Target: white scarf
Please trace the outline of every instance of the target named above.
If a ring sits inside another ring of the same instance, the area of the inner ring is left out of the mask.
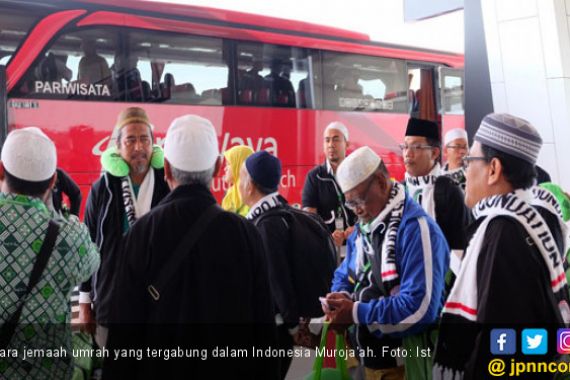
[[[538,186],[531,187],[533,197],[531,203],[534,206],[539,206],[544,208],[553,214],[558,216],[558,223],[562,232],[562,236],[566,237],[564,241],[564,245],[563,252],[567,252],[570,245],[569,236],[569,232],[568,227],[564,221],[562,211],[560,205],[554,195],[548,190]]]
[[[382,274],[381,272],[382,281],[385,285],[388,291],[399,283],[399,276],[396,266],[396,238],[403,214],[405,202],[405,191],[401,184],[393,182],[390,196],[386,205],[380,213],[369,225],[369,233],[359,239],[361,242],[357,243],[357,253],[360,253],[356,259],[357,274],[359,268],[364,267],[364,254],[375,255],[371,246],[372,236],[377,229],[386,229],[386,233],[382,242],[381,261]],[[383,222],[388,218],[387,225]]]
[[[456,183],[464,190],[465,190],[465,184],[466,180],[465,175],[465,171],[463,167],[461,167],[454,169],[449,169],[449,164],[446,164],[442,170],[441,174],[446,176],[450,178]]]
[[[154,169],[149,168],[139,188],[138,196],[135,196],[135,194],[130,176],[126,176],[121,179],[122,192],[126,215],[130,226],[137,220],[148,212],[149,212],[151,208],[155,182],[155,178]]]
[[[441,167],[438,162],[432,169],[429,174],[425,176],[414,177],[405,172],[405,178],[406,190],[413,200],[419,203],[426,213],[434,219],[436,219],[434,196],[434,188],[437,177],[441,175]]]
[[[278,199],[279,194],[278,192],[274,192],[263,197],[251,207],[249,212],[246,217],[248,220],[252,220],[256,218],[263,213],[271,209],[282,205],[282,202]]]
[[[473,322],[477,321],[477,264],[479,255],[488,225],[495,217],[503,215],[511,217],[518,221],[525,229],[540,252],[547,266],[550,276],[551,288],[558,302],[560,297],[556,297],[557,293],[566,286],[566,279],[560,253],[547,224],[535,208],[531,205],[533,198],[531,191],[527,190],[518,190],[514,192],[502,195],[491,196],[480,201],[473,209],[474,218],[486,217],[480,225],[469,243],[456,281],[443,310],[443,313],[455,314]],[[565,323],[569,323],[568,305],[559,304],[560,310]]]

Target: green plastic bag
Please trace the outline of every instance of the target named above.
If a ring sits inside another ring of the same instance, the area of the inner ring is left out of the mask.
[[[95,366],[95,361],[93,357],[89,356],[83,356],[79,357],[73,357],[73,366],[74,364],[72,380],[90,380]],[[77,332],[72,334],[72,345],[75,350],[89,350],[93,348],[93,341],[91,336],[85,333],[81,332]]]
[[[317,356],[314,363],[312,372],[304,377],[304,380],[352,380],[347,370],[345,358],[336,355],[335,358],[336,364],[336,368],[323,368],[324,356]],[[323,326],[319,350],[322,352],[326,344],[329,323],[324,323]],[[346,350],[345,340],[343,335],[339,334],[336,334],[336,348],[337,352],[340,350]]]

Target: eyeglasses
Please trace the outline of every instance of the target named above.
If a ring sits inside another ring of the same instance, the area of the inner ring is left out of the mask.
[[[372,185],[374,177],[371,177],[365,191],[363,195],[352,200],[348,201],[345,202],[345,206],[351,210],[354,211],[358,208],[362,208],[367,201],[368,197],[368,194]]]
[[[137,141],[140,141],[141,145],[145,147],[149,146],[151,142],[151,138],[147,135],[137,137],[135,136],[130,136],[126,138],[123,140],[123,144],[127,147],[132,147],[136,145]]]
[[[466,156],[462,158],[462,165],[464,169],[467,169],[469,165],[472,161],[474,161],[478,160],[487,162],[488,160],[488,159],[484,157]]]
[[[468,146],[466,145],[447,145],[446,147],[451,149],[458,150],[467,150],[468,148]]]
[[[406,144],[399,144],[399,146],[402,151],[406,150],[410,150],[413,152],[417,152],[415,151],[430,149],[434,148],[433,146],[424,144],[414,144],[410,145]]]

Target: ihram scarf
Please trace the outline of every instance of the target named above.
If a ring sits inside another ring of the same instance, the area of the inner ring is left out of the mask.
[[[446,164],[444,168],[442,170],[441,174],[446,176],[450,178],[457,184],[461,187],[462,190],[465,190],[466,177],[465,176],[465,171],[463,167],[461,167],[454,169],[449,169],[449,164]]]
[[[278,191],[273,193],[269,194],[260,199],[257,203],[252,206],[248,213],[246,217],[248,220],[252,220],[256,218],[265,212],[269,210],[283,205],[282,201],[279,199],[279,195]]]
[[[435,219],[436,218],[434,196],[434,188],[437,177],[441,175],[441,167],[438,162],[432,169],[428,175],[424,176],[413,177],[406,172],[405,175],[405,182],[406,190],[413,200],[420,204],[426,213]]]
[[[533,205],[539,202],[530,190],[518,190],[507,194],[492,196],[481,200],[473,209],[473,213],[476,219],[485,218],[478,228],[469,243],[456,280],[442,312],[442,319],[445,319],[445,315],[454,315],[473,323],[477,321],[478,296],[477,291],[477,265],[480,252],[489,223],[497,216],[507,216],[512,218],[522,225],[539,251],[545,263],[549,273],[550,287],[557,305],[562,320],[567,325],[570,321],[568,305],[564,297],[564,291],[567,284],[560,253],[553,237],[545,221]],[[457,368],[449,368],[445,365],[435,363],[434,368],[434,379],[462,379],[464,374],[462,370]]]
[[[149,169],[139,189],[138,196],[135,197],[132,182],[129,175],[121,178],[121,185],[123,202],[129,226],[132,226],[136,220],[148,212],[151,208],[153,194],[155,182],[154,173],[154,169],[150,168]]]
[[[399,227],[403,216],[405,200],[405,191],[402,185],[398,183],[392,183],[392,187],[388,201],[385,207],[377,217],[368,225],[362,225],[361,228],[363,235],[361,239],[362,249],[357,249],[358,255],[356,259],[357,274],[359,269],[364,267],[364,253],[372,257],[374,253],[371,243],[374,232],[379,229],[386,229],[386,233],[382,243],[381,256],[382,280],[385,289],[390,290],[399,285],[399,276],[396,266],[396,239]]]

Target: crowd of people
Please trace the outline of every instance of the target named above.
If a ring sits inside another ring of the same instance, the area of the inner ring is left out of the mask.
[[[366,145],[348,153],[351,127],[335,120],[322,133],[325,161],[308,172],[302,194],[302,210],[296,209],[280,194],[281,160],[265,151],[255,152],[247,146],[235,146],[220,155],[216,131],[210,120],[190,114],[172,120],[162,147],[155,145],[154,127],[143,109],[131,106],[119,114],[111,143],[101,158],[102,174],[89,191],[83,224],[77,217],[81,192],[58,166],[55,144],[39,129],[32,127],[11,131],[2,148],[0,166],[0,298],[2,323],[0,341],[5,352],[30,348],[71,350],[70,294],[80,284],[80,328],[94,337],[94,348],[113,350],[104,360],[103,379],[182,378],[203,370],[212,378],[285,379],[293,355],[239,358],[217,357],[174,360],[127,355],[138,350],[184,348],[276,348],[287,352],[319,332],[323,322],[347,338],[347,346],[376,354],[356,357],[349,364],[354,379],[486,379],[493,327],[542,327],[555,330],[570,324],[570,303],[566,272],[568,268],[570,200],[560,186],[537,181],[537,161],[543,140],[530,122],[508,114],[487,114],[470,144],[464,129],[452,129],[441,138],[437,122],[410,117],[401,146],[406,172],[403,182],[394,181],[381,157]],[[31,356],[22,361],[0,356],[0,377],[10,379],[70,378],[73,368],[72,356]],[[212,179],[221,172],[229,187],[219,207],[210,189]],[[61,191],[72,200],[70,212],[62,211]],[[556,352],[550,351],[541,360],[560,360]],[[412,355],[385,355],[400,348]],[[515,353],[517,361],[531,360]]]

